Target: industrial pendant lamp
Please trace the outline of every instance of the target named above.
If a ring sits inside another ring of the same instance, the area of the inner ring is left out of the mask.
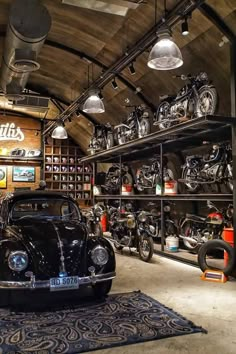
[[[171,31],[167,26],[161,30],[157,34],[159,38],[157,42],[153,47],[149,55],[148,62],[147,64],[150,68],[158,70],[168,70],[175,69],[181,66],[183,62],[182,56],[180,50],[173,40],[171,35]],[[156,23],[157,0],[155,2],[155,21]],[[165,15],[167,11],[166,8],[166,1],[164,1],[164,5]]]
[[[99,90],[94,89],[89,91],[89,96],[85,102],[83,106],[83,111],[87,113],[93,113],[91,114],[98,113],[104,113],[105,111],[104,105],[101,98],[99,96]]]
[[[62,124],[63,123],[58,123],[57,127],[52,131],[51,137],[55,139],[67,139],[68,137],[67,131],[66,130]]]
[[[83,106],[83,111],[87,113],[94,114],[99,113],[103,113],[105,112],[105,108],[101,98],[99,97],[100,91],[97,89],[95,88],[88,91],[88,97],[85,102]],[[88,67],[88,88],[90,84],[89,81],[89,65]],[[92,82],[93,80],[93,63],[92,65]]]

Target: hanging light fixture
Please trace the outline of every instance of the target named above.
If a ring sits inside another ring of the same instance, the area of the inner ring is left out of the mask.
[[[85,102],[83,106],[83,110],[84,112],[93,114],[96,113],[101,113],[105,112],[104,104],[103,103],[101,99],[100,97],[99,99],[99,90],[94,89],[89,91],[89,96]]]
[[[182,21],[181,27],[182,35],[183,35],[185,36],[189,34],[189,32],[187,19],[186,17],[183,23]]]
[[[166,27],[157,32],[158,37],[158,41],[153,47],[149,55],[148,62],[147,64],[150,68],[158,70],[168,70],[175,69],[181,66],[183,63],[182,55],[179,48],[174,42],[171,35],[171,31],[166,25]],[[155,0],[155,24],[156,22],[157,4],[157,0]],[[166,6],[166,1],[164,0],[164,10],[166,15],[167,11]]]
[[[100,90],[93,88],[94,89],[90,89],[88,93],[88,97],[85,102],[83,106],[83,112],[94,114],[99,113],[103,113],[105,112],[105,108],[101,98],[100,97]],[[90,85],[89,69],[89,65],[88,67],[88,89]],[[92,65],[92,82],[93,80],[93,63]]]
[[[60,124],[59,122],[57,126],[52,132],[51,137],[55,139],[67,139],[68,137],[67,131],[66,130],[63,125],[61,121]]]

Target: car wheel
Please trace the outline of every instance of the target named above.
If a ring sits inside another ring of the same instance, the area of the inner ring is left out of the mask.
[[[107,280],[107,281],[96,283],[97,284],[93,285],[93,289],[95,297],[100,298],[102,298],[106,296],[109,292],[111,288],[112,284],[112,280]]]

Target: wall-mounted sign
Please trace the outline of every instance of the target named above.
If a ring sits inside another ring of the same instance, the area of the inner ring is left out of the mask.
[[[25,137],[24,138],[24,134],[21,129],[21,128],[16,126],[15,123],[7,123],[5,124],[0,124],[0,141],[23,141]]]

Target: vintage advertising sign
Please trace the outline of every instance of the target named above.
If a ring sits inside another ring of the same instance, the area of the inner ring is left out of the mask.
[[[1,124],[0,125],[0,141],[23,141],[25,137],[23,132],[19,126],[16,126],[16,124],[12,122],[11,123]]]

